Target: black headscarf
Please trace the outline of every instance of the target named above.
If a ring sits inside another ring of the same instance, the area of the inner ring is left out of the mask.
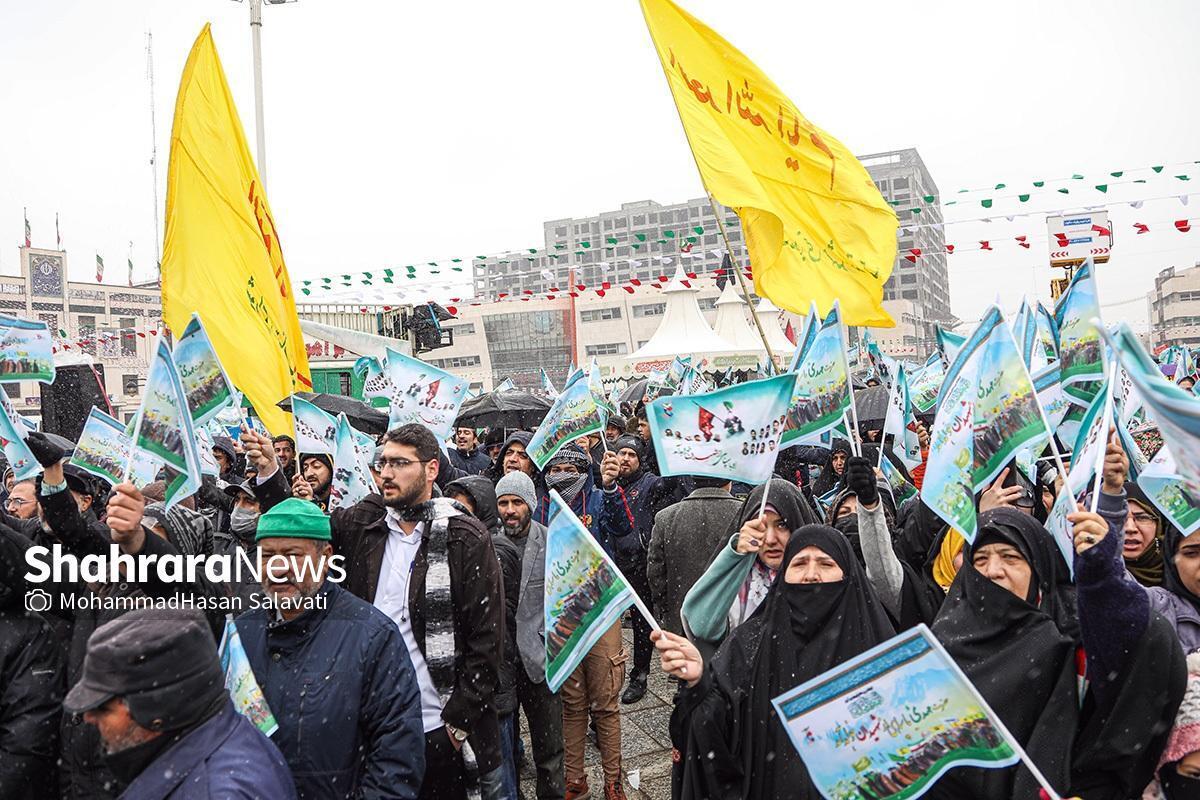
[[[1076,662],[1079,633],[1074,597],[1065,565],[1046,530],[1028,515],[1011,508],[999,508],[981,514],[975,543],[964,546],[963,563],[932,627],[939,640],[1056,788],[1066,789],[1072,741],[1079,709]],[[1037,786],[1027,769],[1021,767],[999,770],[960,768],[943,777],[937,796],[993,798],[1038,797]],[[998,542],[1008,543],[1020,551],[1032,571],[1028,596],[1021,599],[979,572],[973,565],[973,552],[984,545]]]
[[[812,489],[814,497],[822,497],[841,483],[842,477],[833,469],[833,454],[837,452],[844,452],[848,458],[852,453],[850,442],[844,438],[835,437],[831,440],[830,457],[817,478],[813,483]]]
[[[771,699],[890,638],[895,632],[846,539],[836,530],[824,525],[804,525],[791,533],[780,570],[766,599],[752,617],[732,632],[708,666],[700,686],[691,691],[703,698],[679,703],[672,723],[678,741],[683,740],[682,796],[696,798],[759,798],[788,797],[814,800],[821,797],[771,705]],[[785,579],[787,563],[807,546],[816,546],[835,560],[844,573],[841,581],[817,584],[788,584]],[[774,484],[769,502],[775,505]]]

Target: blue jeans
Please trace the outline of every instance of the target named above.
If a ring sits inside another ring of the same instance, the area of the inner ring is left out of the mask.
[[[518,796],[519,784],[517,770],[517,748],[521,745],[516,723],[516,712],[499,718],[500,737],[502,761],[500,769],[502,790],[501,797],[505,800],[517,800]]]

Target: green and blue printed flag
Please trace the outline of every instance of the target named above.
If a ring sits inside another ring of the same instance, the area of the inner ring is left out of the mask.
[[[879,466],[887,481],[897,507],[911,498],[917,496],[919,492],[916,487],[905,478],[903,474],[890,459],[885,456],[881,460]]]
[[[188,400],[188,407],[195,425],[201,426],[233,401],[235,391],[218,358],[198,314],[194,314],[173,349],[172,355]]]
[[[556,693],[597,641],[619,620],[624,611],[638,602],[634,591],[613,561],[555,490],[549,492],[551,516],[547,527],[544,569],[545,578],[544,607],[545,655],[545,673],[547,686]]]
[[[56,372],[53,357],[52,335],[45,322],[28,320],[0,314],[0,382],[10,382],[24,380],[35,380],[46,384],[54,382]]]
[[[9,402],[6,393],[0,391],[0,448],[12,469],[16,480],[24,480],[35,476],[43,471],[41,466],[27,446],[25,440],[27,428]]]
[[[541,371],[541,380],[543,392],[550,398],[556,398],[559,393],[548,376],[544,368]]]
[[[948,370],[955,361],[961,348],[965,344],[967,337],[947,331],[939,325],[935,327],[937,348],[944,366]]]
[[[195,432],[186,394],[169,347],[160,337],[151,365],[143,399],[133,425],[133,451],[140,450],[161,461],[169,468],[171,473],[166,492],[165,504],[168,509],[198,491],[201,481],[200,460]],[[131,466],[137,453],[131,452]]]
[[[370,472],[369,455],[361,445],[360,436],[350,425],[345,414],[341,412],[336,419],[335,451],[333,455],[333,473],[330,486],[329,509],[351,507],[364,499],[376,490],[373,477]]]
[[[924,624],[898,635],[773,699],[772,704],[817,789],[825,799],[915,800],[927,792],[944,773],[957,767],[1003,768],[1028,759],[999,718]]]
[[[389,409],[389,430],[410,423],[420,423],[431,430],[440,443],[451,436],[459,409],[466,398],[468,381],[424,362],[388,348],[384,367],[392,387]]]
[[[586,379],[579,379],[569,383],[557,397],[526,447],[527,454],[539,470],[544,469],[549,460],[565,445],[582,436],[604,430],[607,420],[605,408],[598,403],[590,381]]]
[[[844,332],[839,305],[836,301],[833,307],[812,338],[812,342],[790,374],[795,376],[792,396],[788,404],[786,424],[780,445],[784,447],[813,440],[840,423],[844,414],[848,413],[853,405],[853,394],[844,342]]]
[[[991,482],[1022,448],[1035,447],[1049,440],[1050,434],[1030,376],[998,306],[992,306],[963,346],[948,373],[934,423],[921,496],[927,507],[973,542],[977,529],[974,493]]]
[[[885,461],[884,452],[887,436],[892,435],[891,449],[905,466],[911,470],[923,462],[919,440],[915,430],[909,428],[916,422],[911,403],[907,378],[903,366],[897,363],[889,395],[889,401],[881,436],[886,440],[881,442],[880,453],[880,462]]]
[[[97,408],[92,407],[71,457],[71,463],[113,485],[121,483],[130,457],[131,439],[126,435],[125,425]]]
[[[326,454],[333,457],[337,449],[338,420],[311,402],[293,394],[292,399],[292,408],[297,454]]]
[[[270,736],[279,728],[256,679],[245,651],[235,621],[230,617],[226,623],[219,650],[221,665],[225,678],[225,686],[237,711],[246,717],[264,736]]]
[[[1091,260],[1089,259],[1076,270],[1066,291],[1059,299],[1055,311],[1055,321],[1058,332],[1058,351],[1063,389],[1068,395],[1085,405],[1089,404],[1096,394],[1095,387],[1082,387],[1078,385],[1103,380],[1106,372],[1100,326],[1093,321],[1102,320]]]
[[[933,353],[924,365],[915,371],[908,379],[909,389],[912,405],[916,412],[923,414],[928,412],[936,406],[939,390],[945,377],[946,367],[942,361],[939,354]]]
[[[773,472],[795,380],[793,372],[778,376],[740,384],[699,395],[681,395],[659,398],[647,407],[647,417],[661,475],[697,475],[756,484],[768,479]]]

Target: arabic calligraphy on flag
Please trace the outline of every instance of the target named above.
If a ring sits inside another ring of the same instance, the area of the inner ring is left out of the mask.
[[[384,368],[388,375],[392,388],[389,410],[389,428],[393,429],[402,425],[415,422],[424,425],[431,430],[441,442],[451,435],[460,406],[466,399],[467,381],[431,365],[388,348]]]

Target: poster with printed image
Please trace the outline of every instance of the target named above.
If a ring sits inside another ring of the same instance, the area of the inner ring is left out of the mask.
[[[193,314],[173,350],[172,355],[187,397],[188,406],[195,424],[202,425],[233,401],[235,392],[231,383],[222,366],[198,314]]]
[[[86,421],[69,463],[80,467],[89,473],[114,485],[121,483],[129,463],[132,440],[126,433],[126,426],[97,408],[92,408]]]
[[[439,441],[445,441],[452,433],[459,409],[466,398],[467,381],[419,360],[390,349],[386,351],[385,368],[393,389],[389,409],[389,430],[413,422],[420,423],[430,429]]]
[[[926,626],[921,624],[773,699],[774,708],[819,792],[828,800],[913,800],[924,794],[946,772],[958,766],[1001,768],[1015,764],[1023,755],[1018,745]]]
[[[853,398],[844,345],[844,337],[839,308],[837,303],[820,326],[811,344],[792,373],[796,377],[786,416],[786,422],[780,445],[785,446],[819,435],[840,423],[853,404]]]
[[[56,374],[53,358],[52,335],[45,322],[35,321],[0,314],[0,382],[34,380],[44,383],[53,383]]]

